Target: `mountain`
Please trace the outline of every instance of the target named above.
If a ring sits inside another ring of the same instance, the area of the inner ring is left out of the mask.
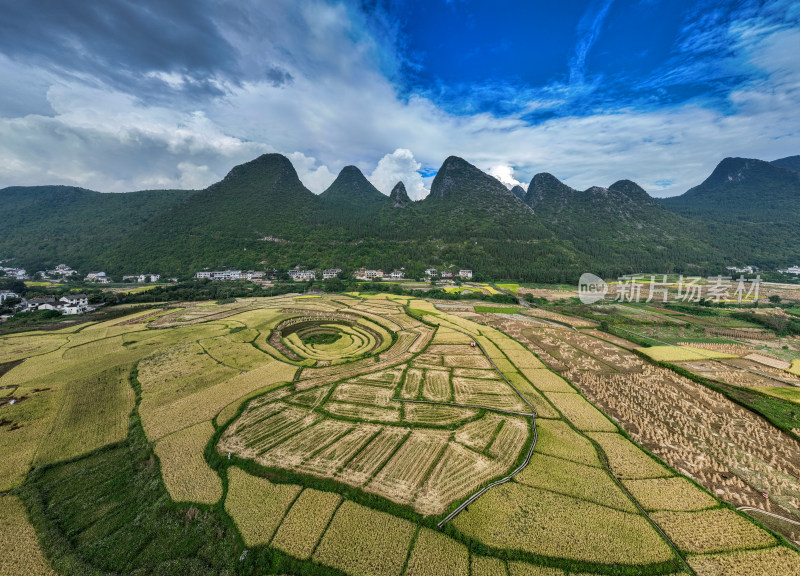
[[[406,189],[403,182],[399,181],[394,187],[390,194],[391,207],[396,208],[404,208],[411,204],[411,200],[407,193]]]
[[[800,155],[792,156],[772,161],[771,164],[794,171],[800,173]]]
[[[6,226],[0,238],[0,258],[35,271],[62,262],[85,271],[99,268],[113,275],[142,272],[189,276],[197,270],[229,266],[246,269],[289,268],[300,265],[312,268],[405,267],[413,276],[428,267],[474,269],[479,276],[542,282],[571,282],[586,270],[608,276],[633,272],[717,273],[723,264],[785,265],[799,259],[800,233],[790,210],[796,210],[795,186],[800,175],[775,163],[727,158],[707,180],[680,199],[699,214],[685,217],[669,202],[657,202],[635,183],[624,179],[609,186],[576,191],[546,172],[535,176],[526,191],[512,190],[460,157],[447,157],[434,179],[428,198],[413,202],[400,181],[388,197],[380,193],[355,166],[345,167],[326,191],[317,196],[303,185],[290,161],[280,154],[267,154],[232,169],[225,178],[201,191],[148,191],[108,195],[72,187],[13,187],[0,191]],[[761,203],[746,214],[774,217],[773,196],[781,208],[783,221],[769,223],[720,218],[719,212]],[[765,189],[770,202],[757,201]]]
[[[661,204],[671,211],[701,222],[707,227],[706,238],[733,263],[753,263],[765,268],[778,268],[800,259],[800,228],[796,225],[800,218],[800,173],[788,168],[796,165],[800,157],[794,156],[771,162],[742,158],[724,158],[705,181],[680,196],[661,199]]]
[[[518,197],[519,199],[524,201],[526,193],[525,189],[521,186],[520,185],[515,185],[511,190],[510,189],[511,193]]]
[[[132,237],[145,224],[193,195],[194,191],[168,190],[121,193],[102,193],[72,186],[37,186],[33,187],[10,187],[0,190],[0,204],[3,216],[3,231],[0,235],[0,260],[10,258],[29,269],[40,269],[64,262],[84,270],[97,267],[97,254],[105,247],[118,242],[120,238]]]
[[[736,158],[724,158],[705,181],[679,196],[661,199],[662,205],[676,213],[709,221],[726,222],[775,223],[796,223],[800,217],[800,173],[786,167],[797,163],[797,157],[792,157],[771,163],[756,159]]]
[[[386,196],[371,184],[356,166],[347,166],[341,170],[335,181],[318,197],[325,205],[343,210],[377,210],[386,200]]]
[[[619,272],[659,271],[669,266],[682,270],[703,269],[722,259],[718,251],[710,247],[699,224],[668,211],[639,186],[630,180],[621,180],[606,188],[594,186],[584,191],[574,190],[549,173],[539,173],[531,180],[526,196],[526,201],[545,225],[562,240],[571,242],[578,250],[591,256],[594,266],[618,266]]]

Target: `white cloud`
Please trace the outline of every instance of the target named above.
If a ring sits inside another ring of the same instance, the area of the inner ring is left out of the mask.
[[[296,152],[287,155],[291,161],[297,172],[300,179],[308,189],[317,194],[321,193],[330,186],[336,177],[325,165],[318,165],[316,158],[307,156],[300,152]]]
[[[678,194],[702,181],[725,155],[771,159],[800,152],[800,73],[793,52],[798,32],[789,28],[754,36],[743,33],[748,22],[740,22],[731,28],[732,48],[739,47],[738,66],[754,70],[753,81],[729,94],[729,109],[722,112],[697,102],[652,110],[620,109],[587,116],[556,117],[532,126],[519,115],[499,117],[486,113],[459,116],[447,113],[424,96],[401,97],[382,71],[382,49],[362,31],[342,4],[277,2],[234,5],[247,16],[221,24],[243,60],[242,67],[265,70],[282,69],[292,81],[277,83],[272,78],[225,86],[225,96],[202,102],[176,99],[154,105],[93,79],[62,78],[34,69],[38,89],[49,82],[46,105],[37,104],[36,115],[24,110],[14,117],[0,118],[0,185],[66,183],[112,192],[157,187],[202,187],[222,178],[232,166],[273,150],[289,155],[305,185],[317,193],[325,189],[344,165],[376,166],[368,178],[385,194],[401,179],[413,199],[427,194],[419,169],[434,170],[452,153],[490,171],[507,185],[529,181],[536,172],[548,171],[577,188],[608,184],[626,177],[659,194]],[[550,104],[535,99],[523,108],[531,111]]]
[[[496,178],[508,188],[510,189],[518,185],[524,188],[527,186],[514,177],[514,168],[507,164],[501,164],[490,167],[488,170],[485,170],[488,174]]]
[[[418,171],[421,167],[420,163],[416,161],[412,152],[407,149],[398,148],[393,153],[384,155],[378,163],[374,171],[369,175],[369,179],[375,187],[383,193],[388,195],[399,180],[404,183],[407,193],[412,200],[418,200],[423,198],[430,192],[425,187],[421,176]]]

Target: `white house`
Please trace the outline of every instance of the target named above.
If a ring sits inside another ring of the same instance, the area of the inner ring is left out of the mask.
[[[199,271],[195,273],[194,278],[197,279],[211,279],[212,277],[213,272],[209,271]]]
[[[453,273],[449,271],[445,271],[441,272],[441,277],[444,278],[451,278],[453,277]]]
[[[63,302],[65,306],[75,306],[84,308],[88,307],[88,296],[84,294],[70,294],[60,298],[59,302]]]
[[[800,266],[793,266],[783,270],[778,270],[778,272],[788,274],[800,274]]]
[[[26,301],[26,311],[45,310],[52,310],[57,309],[57,303],[55,298],[45,297],[40,297],[36,298],[33,298]]]
[[[392,279],[403,279],[404,277],[404,272],[402,271],[395,270],[388,275]]]
[[[429,268],[425,270],[425,275],[429,277],[432,277],[437,276],[437,269],[433,268]]]
[[[20,298],[19,294],[9,290],[0,290],[0,304],[1,304],[7,300],[13,298]]]
[[[111,282],[111,278],[107,276],[105,272],[100,271],[96,272],[91,272],[85,277],[85,281],[90,282],[94,282],[102,284],[107,284]]]
[[[377,269],[379,270],[362,268],[354,274],[356,279],[365,280],[370,280],[378,278],[382,279],[384,276],[383,270]]]
[[[315,280],[316,278],[316,270],[296,270],[289,270],[288,274],[295,282]]]
[[[473,274],[471,270],[464,269],[459,271],[459,277],[463,279],[472,279]]]
[[[343,270],[338,268],[335,268],[331,269],[327,269],[323,270],[323,279],[328,279],[337,278],[338,276],[342,271]]]

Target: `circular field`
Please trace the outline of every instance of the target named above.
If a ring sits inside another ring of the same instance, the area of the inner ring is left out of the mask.
[[[322,364],[337,364],[365,357],[385,348],[386,340],[378,331],[348,318],[324,318],[301,317],[288,320],[276,327],[271,338],[271,343],[293,361],[312,360]]]

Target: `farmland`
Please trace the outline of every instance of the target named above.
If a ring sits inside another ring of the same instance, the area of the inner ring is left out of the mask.
[[[4,509],[0,574],[19,574],[22,558],[32,574],[128,573],[397,575],[446,574],[671,574],[693,567],[697,574],[718,574],[779,559],[789,572],[800,565],[800,556],[774,534],[727,506],[725,502],[793,515],[799,505],[800,450],[777,429],[720,395],[646,359],[595,331],[596,324],[559,313],[492,306],[460,306],[399,296],[377,297],[355,294],[316,297],[246,298],[223,304],[183,303],[54,333],[23,333],[0,340],[0,354],[14,363],[0,378],[0,464]],[[682,363],[714,361],[759,363],[764,370],[785,370],[771,354],[749,350],[697,346],[680,350]],[[757,500],[768,489],[769,502]]]

